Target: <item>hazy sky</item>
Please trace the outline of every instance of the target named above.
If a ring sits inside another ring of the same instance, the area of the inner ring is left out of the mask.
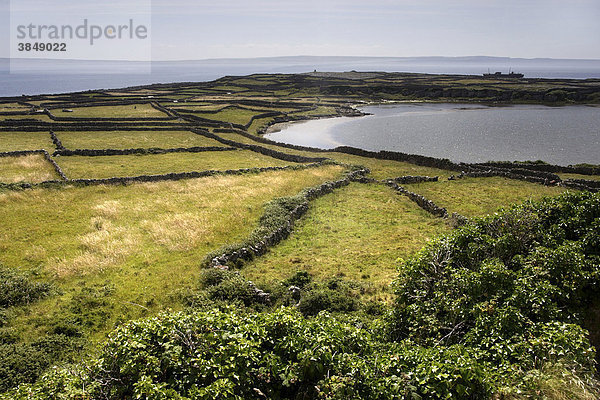
[[[278,0],[152,0],[152,59],[157,60],[169,60],[301,55],[400,56],[457,56],[480,55],[534,58],[539,57],[600,59],[600,0],[456,0],[308,0],[300,1]],[[10,0],[0,0],[0,34],[3,39],[0,56],[8,58]],[[55,6],[56,15],[47,14],[48,23],[64,17],[65,7]],[[124,4],[127,0],[101,0],[102,4]],[[79,3],[98,4],[97,0],[75,0]],[[60,2],[43,1],[54,5]],[[14,7],[20,0],[12,0]]]

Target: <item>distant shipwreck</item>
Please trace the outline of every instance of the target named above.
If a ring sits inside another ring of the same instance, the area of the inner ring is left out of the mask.
[[[488,73],[484,73],[482,77],[489,78],[511,78],[515,79],[524,77],[524,74],[518,73],[513,72],[509,70],[509,73],[507,74],[500,72],[490,73],[488,70]]]

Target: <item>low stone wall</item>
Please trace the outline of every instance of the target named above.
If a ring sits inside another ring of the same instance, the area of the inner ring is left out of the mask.
[[[401,176],[403,177],[398,177],[393,179],[394,182],[400,184],[410,184],[414,183],[431,182],[438,182],[439,178],[440,177],[418,176]]]
[[[213,120],[196,116],[191,114],[185,114],[176,113],[179,117],[185,120],[199,123],[205,126],[214,127],[218,127],[216,128],[222,127],[229,128],[234,127],[238,129],[244,129],[246,128],[242,125],[221,121]]]
[[[166,149],[160,148],[146,148],[124,149],[84,149],[68,150],[63,148],[63,150],[58,150],[53,153],[54,156],[108,156],[123,155],[146,154],[155,154],[178,153],[186,152],[193,153],[220,151],[233,151],[238,149],[231,147],[225,147],[209,146],[207,147],[173,148]]]
[[[121,123],[115,122],[106,122],[90,121],[83,123],[79,122],[67,123],[55,123],[31,119],[20,120],[0,121],[0,131],[23,131],[34,132],[54,130],[55,131],[108,131],[112,130],[127,131],[175,131],[188,130],[197,126],[191,123],[181,123],[157,122],[147,123],[151,126],[139,126],[132,122]]]
[[[75,121],[81,122],[85,121],[96,122],[123,122],[127,121],[139,123],[148,122],[157,122],[177,119],[177,117],[173,117],[169,116],[165,117],[145,117],[123,118],[116,118],[118,117],[110,118],[111,117],[103,118],[93,118],[71,117],[59,117],[54,115],[47,109],[45,109],[44,114],[54,121],[60,121],[64,122]]]
[[[600,190],[600,181],[589,180],[577,179],[568,179],[561,182],[563,186],[575,189],[596,192]]]
[[[285,116],[286,114],[282,112],[278,111],[274,111],[270,112],[265,112],[258,114],[252,116],[250,120],[243,128],[247,130],[255,120],[259,119],[272,117]]]
[[[26,111],[8,111],[0,112],[0,116],[20,116],[29,115],[29,111],[28,110]]]
[[[288,237],[292,231],[296,220],[297,220],[307,212],[310,201],[329,193],[336,189],[347,185],[351,182],[363,177],[369,170],[358,170],[348,173],[346,177],[340,180],[327,182],[318,186],[304,190],[301,194],[303,201],[297,206],[289,212],[285,221],[265,235],[258,238],[255,232],[242,244],[228,246],[217,252],[217,256],[207,256],[203,263],[204,267],[222,268],[228,268],[234,266],[239,266],[255,257],[266,253],[269,248],[277,244]],[[263,215],[263,220],[267,217]]]
[[[0,183],[0,188],[15,190],[20,190],[34,188],[40,188],[61,187],[65,185],[89,186],[100,185],[126,185],[135,183],[169,181],[175,181],[221,175],[232,175],[253,174],[272,171],[297,170],[301,170],[320,167],[327,163],[312,163],[308,164],[277,167],[266,167],[248,168],[232,170],[211,170],[195,172],[172,173],[157,175],[145,175],[130,177],[120,177],[93,179],[77,179],[69,180],[62,174],[65,180],[56,180],[46,181],[39,183],[22,183],[6,184]]]
[[[54,160],[46,150],[42,150],[44,157],[47,161],[51,163],[56,172],[61,178],[64,181],[68,181],[67,177],[64,173],[61,168]]]
[[[406,196],[420,207],[431,214],[437,217],[444,218],[448,218],[448,213],[446,209],[442,207],[437,206],[433,201],[427,199],[423,196],[413,192],[411,192],[395,183],[395,182],[391,180],[387,182],[390,187],[402,194]]]
[[[150,105],[157,110],[162,112],[166,114],[168,116],[172,118],[178,118],[178,116],[170,110],[156,102],[150,102]]]
[[[138,105],[151,104],[152,101],[136,99],[127,100],[119,99],[104,101],[94,101],[93,98],[86,96],[76,98],[69,97],[58,98],[58,100],[66,100],[63,102],[45,103],[41,103],[40,106],[49,110],[55,109],[74,108],[94,107],[101,106],[110,106],[133,105]]]
[[[53,131],[51,131],[49,132],[53,143],[54,144],[57,151],[66,151],[66,148],[65,148],[60,140]]]
[[[342,146],[335,149],[332,151],[365,157],[379,159],[406,162],[417,165],[447,170],[462,171],[469,168],[469,164],[457,164],[447,159],[443,159],[425,156],[389,151],[381,151],[377,152],[369,151],[347,146]]]
[[[538,171],[557,173],[577,174],[584,175],[600,175],[600,167],[572,166],[566,166],[547,164],[525,163],[497,162],[491,162],[487,163],[473,164],[476,166],[512,169],[517,168]]]
[[[250,150],[259,153],[275,158],[287,161],[299,163],[314,162],[320,162],[325,160],[325,158],[308,157],[284,153],[256,145],[245,144],[222,138],[219,136],[204,130],[194,129],[192,132],[218,141],[224,144],[237,148]]]
[[[596,188],[600,188],[600,180],[596,180],[578,179],[567,179],[563,181],[563,183],[567,183],[574,184],[572,183],[584,185],[588,187]]]
[[[212,130],[216,133],[235,133],[255,141],[259,143],[267,144],[290,149],[302,151],[319,152],[329,152],[333,150],[330,150],[305,146],[289,144],[273,141],[262,136],[253,135],[243,130],[227,128],[219,128]]]
[[[1,152],[0,153],[0,158],[7,157],[17,157],[35,154],[40,154],[44,151],[42,150],[26,150],[22,151]]]
[[[546,179],[550,181],[559,181],[562,179],[557,175],[547,171],[541,171],[523,168],[518,167],[518,164],[511,168],[490,167],[492,166],[483,167],[481,164],[470,164],[470,172],[490,172],[488,171],[502,172],[526,176],[539,178]]]
[[[491,169],[486,170],[472,170],[468,172],[462,172],[458,175],[454,175],[448,178],[450,180],[461,179],[465,177],[502,177],[534,183],[538,183],[547,186],[561,185],[561,179],[557,175],[551,174],[545,176],[537,176],[537,174],[529,175],[516,173],[509,170]]]

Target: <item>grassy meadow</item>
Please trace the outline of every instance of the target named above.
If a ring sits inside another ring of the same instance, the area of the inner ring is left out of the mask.
[[[95,131],[71,132],[67,131],[59,132],[55,132],[65,148],[70,149],[109,149],[154,148],[203,147],[222,147],[223,145],[216,141],[188,131],[120,131]]]
[[[496,212],[500,207],[504,207],[530,200],[538,200],[545,196],[556,196],[565,191],[562,187],[548,187],[532,183],[507,179],[499,177],[489,178],[465,178],[454,181],[430,182],[402,185],[411,191],[418,193],[435,202],[438,206],[446,208],[449,213],[456,212],[467,217],[482,216]]]
[[[37,189],[25,192],[8,192],[0,194],[0,264],[34,272],[54,283],[63,293],[22,310],[11,325],[30,338],[47,333],[63,304],[86,287],[107,285],[112,288],[105,311],[110,317],[102,326],[92,329],[112,329],[114,321],[138,317],[168,307],[179,307],[177,300],[178,292],[193,286],[198,277],[200,261],[205,254],[229,242],[242,239],[255,227],[266,202],[340,176],[342,169],[336,165],[299,171],[279,171],[237,176],[219,176],[173,182],[146,183],[122,186],[66,187],[62,189]]]
[[[56,116],[75,118],[128,118],[132,119],[141,118],[164,118],[166,117],[164,113],[156,109],[149,104],[136,104],[134,105],[97,106],[83,107],[69,107],[64,109],[72,110],[69,112],[63,112],[62,109],[54,109],[50,111]]]
[[[353,184],[314,201],[308,213],[297,225],[291,236],[283,243],[275,247],[267,254],[244,267],[244,275],[254,282],[278,282],[300,271],[306,271],[322,282],[336,276],[365,283],[369,286],[368,296],[380,300],[385,299],[391,281],[397,273],[401,259],[407,258],[418,250],[432,237],[450,231],[450,227],[444,221],[425,212],[407,198],[399,195],[382,184]]]
[[[0,152],[6,152],[44,149],[50,152],[55,148],[48,132],[0,132]]]
[[[96,156],[92,157],[80,156],[58,157],[57,162],[70,179],[123,177],[212,170],[221,170],[290,165],[294,163],[276,159],[257,153],[246,150],[234,150],[232,151],[214,151],[195,153],[179,153],[107,156]]]

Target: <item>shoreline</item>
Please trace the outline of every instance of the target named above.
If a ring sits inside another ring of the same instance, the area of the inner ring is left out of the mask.
[[[426,154],[416,149],[405,149],[380,147],[370,148],[357,143],[347,142],[340,143],[334,136],[344,141],[336,124],[339,117],[322,118],[306,120],[281,122],[270,126],[260,137],[283,144],[287,144],[325,149],[332,149],[338,146],[347,146],[359,148],[371,151],[389,151],[406,152],[412,154]],[[433,106],[445,104],[449,107],[461,111],[496,109],[503,107],[486,105],[486,104],[415,101],[396,101],[394,102],[360,104],[357,109],[364,112],[364,107],[379,107],[384,108],[398,106],[411,106],[429,105]],[[550,164],[564,166],[576,164],[598,164],[597,160],[590,159],[582,160],[558,160],[548,154],[544,156],[534,156],[529,158],[523,155],[500,157],[501,160],[521,161],[539,158]],[[455,162],[480,163],[496,160],[492,155],[478,159],[469,159],[462,157],[436,154],[431,157],[447,158]],[[567,109],[567,106],[551,106],[540,104],[508,104],[503,106],[509,108],[539,109],[560,108]],[[308,128],[295,129],[289,132],[281,133],[291,128],[301,126],[300,123],[304,123],[319,120],[330,120],[332,125],[313,125]],[[600,105],[593,105],[573,104],[577,106],[600,108]],[[469,108],[460,108],[461,104],[465,104]],[[377,115],[376,111],[371,111],[375,114],[367,114],[363,115]],[[481,107],[472,108],[477,105]]]

